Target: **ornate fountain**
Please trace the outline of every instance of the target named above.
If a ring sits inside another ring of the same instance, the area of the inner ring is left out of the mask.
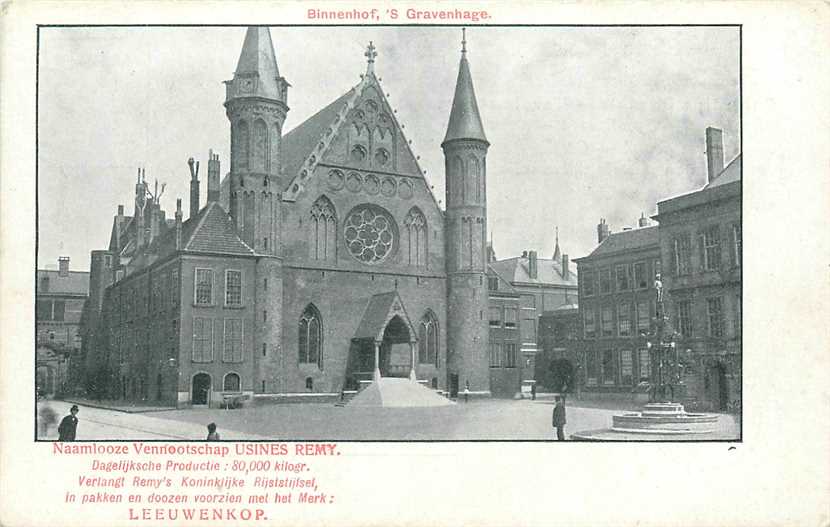
[[[571,439],[588,441],[623,440],[636,441],[665,440],[683,440],[706,439],[706,435],[716,431],[719,416],[713,414],[687,413],[682,404],[670,401],[682,393],[684,387],[682,380],[683,365],[680,359],[676,341],[677,334],[673,330],[664,309],[664,299],[662,282],[658,273],[655,280],[656,300],[657,309],[652,331],[643,335],[647,340],[654,378],[649,387],[649,401],[640,412],[629,412],[612,416],[612,428],[577,433],[572,435]]]

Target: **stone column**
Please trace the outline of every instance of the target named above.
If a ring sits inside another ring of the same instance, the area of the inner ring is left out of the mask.
[[[379,368],[379,349],[380,343],[376,339],[374,342],[374,364],[373,381],[376,382],[380,381],[381,376]]]
[[[417,381],[416,372],[415,370],[416,366],[416,342],[412,341],[414,342],[410,342],[411,354],[411,359],[410,380]]]

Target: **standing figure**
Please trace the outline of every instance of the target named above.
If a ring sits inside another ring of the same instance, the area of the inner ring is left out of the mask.
[[[62,420],[58,428],[59,437],[58,438],[59,441],[75,441],[78,421],[76,416],[79,411],[78,405],[73,405],[70,409],[70,415],[65,416]]]
[[[468,401],[470,389],[469,391],[469,380],[465,381],[464,398],[466,404]]]
[[[215,423],[211,423],[207,425],[208,433],[206,440],[209,441],[220,441],[220,435],[216,431],[217,427]]]
[[[564,429],[566,422],[566,411],[564,402],[561,396],[557,395],[555,398],[555,404],[552,416],[552,426],[557,430],[557,439],[561,441],[565,440]]]
[[[39,438],[47,438],[49,428],[53,426],[57,421],[57,416],[55,412],[48,404],[44,404],[38,411],[40,431]]]

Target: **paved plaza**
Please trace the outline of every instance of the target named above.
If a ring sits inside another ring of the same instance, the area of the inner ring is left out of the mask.
[[[556,431],[551,428],[552,400],[510,400],[490,399],[458,403],[445,407],[403,408],[341,407],[330,404],[279,404],[230,410],[216,409],[174,409],[142,413],[128,413],[114,410],[81,406],[77,440],[120,439],[201,440],[206,437],[206,423],[215,422],[222,439],[227,440],[467,440],[554,440]],[[619,409],[598,408],[592,401],[591,407],[579,406],[579,400],[568,404],[566,434],[611,427],[611,416],[620,413]],[[739,438],[738,426],[732,416],[720,414],[716,433],[706,435],[705,439],[731,440]],[[58,413],[59,419],[68,412],[70,403],[49,400],[49,405]],[[44,438],[55,439],[57,434],[53,425]]]

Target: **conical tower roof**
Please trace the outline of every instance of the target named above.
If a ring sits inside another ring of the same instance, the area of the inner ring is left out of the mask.
[[[442,144],[457,139],[471,139],[487,142],[478,107],[468,61],[466,57],[466,40],[465,37],[462,41],[462,53],[454,97],[451,109],[450,117],[446,135]]]
[[[560,261],[561,259],[561,253],[559,245],[558,232],[558,227],[556,227],[556,233],[555,248],[553,256],[553,260],[556,261]]]
[[[243,45],[233,79],[230,83],[232,88],[228,94],[228,98],[256,96],[276,100],[283,100],[282,82],[272,42],[269,28],[261,26],[250,26],[247,30]]]

